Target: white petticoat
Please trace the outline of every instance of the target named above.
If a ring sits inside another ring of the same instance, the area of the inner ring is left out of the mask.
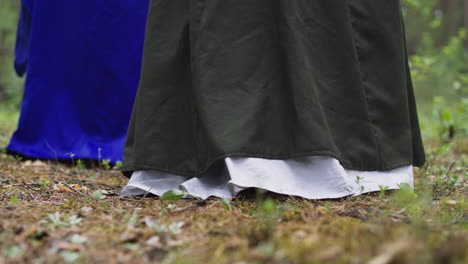
[[[227,158],[222,162],[212,167],[207,174],[199,178],[192,178],[156,171],[135,171],[127,185],[121,191],[121,196],[131,196],[142,195],[148,192],[160,196],[170,190],[183,190],[190,196],[205,199],[211,196],[231,199],[241,191],[248,188],[258,188],[281,194],[301,197],[309,199],[329,199],[355,195],[376,191],[382,188],[391,189],[398,189],[401,183],[413,185],[413,166],[407,166],[388,171],[361,171],[345,170],[338,160],[325,156],[313,156],[286,160],[272,160],[257,158]]]

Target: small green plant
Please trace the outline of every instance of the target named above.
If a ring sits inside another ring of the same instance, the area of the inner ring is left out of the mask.
[[[232,209],[232,205],[229,199],[223,199],[217,202],[221,204],[227,209],[225,210],[227,210],[231,211]]]
[[[262,205],[262,208],[266,214],[270,215],[274,214],[274,213],[276,209],[276,205],[274,200],[270,198],[269,198],[265,200]]]
[[[123,163],[121,161],[117,161],[115,164],[115,168],[118,170],[121,170],[123,167]]]
[[[86,167],[83,161],[84,160],[78,159],[76,165],[76,167],[79,173],[84,173],[86,169]]]
[[[384,198],[387,190],[389,190],[389,187],[387,186],[380,185],[378,186],[379,188],[379,196],[380,198]]]
[[[12,196],[10,199],[10,205],[15,205],[21,202],[19,198],[17,197],[19,196]]]
[[[174,235],[179,235],[182,231],[182,227],[186,224],[183,222],[174,222],[170,224],[169,223],[168,228],[169,232]]]
[[[51,184],[50,180],[44,177],[42,177],[39,181],[40,188],[43,190],[49,189],[48,188]]]
[[[23,256],[25,252],[24,249],[18,246],[14,246],[7,248],[5,251],[5,255],[11,258],[17,258]]]
[[[83,219],[75,215],[68,217],[68,219],[63,219],[62,221],[62,215],[58,212],[57,212],[53,214],[49,214],[46,219],[42,220],[41,223],[51,223],[53,226],[58,227],[68,227],[81,224],[81,223]]]
[[[80,257],[80,253],[72,250],[65,250],[61,252],[60,253],[60,254],[63,258],[66,263],[76,263],[76,262],[79,258]]]
[[[106,194],[105,196],[101,191],[95,191],[92,195],[95,199],[99,200],[103,200],[107,198]]]
[[[270,242],[265,242],[267,243],[260,243],[255,249],[255,251],[256,253],[264,258],[272,258],[277,250],[274,243]]]
[[[68,240],[72,243],[75,244],[80,244],[78,245],[84,244],[88,242],[88,239],[85,237],[78,234],[72,234],[74,235],[70,236]]]
[[[363,194],[365,191],[365,187],[362,185],[360,185],[359,188],[360,194]]]
[[[365,188],[362,184],[362,182],[364,179],[364,178],[358,175],[357,174],[355,181],[356,186],[353,188],[353,192],[356,187],[357,187],[357,188],[359,192],[359,194],[363,194],[365,190]]]
[[[363,179],[363,177],[362,177],[358,175],[357,174],[355,181],[356,184],[360,184]]]
[[[88,175],[90,180],[96,180],[102,176],[103,174],[99,172],[96,172]]]
[[[137,211],[135,209],[132,213],[132,214],[127,222],[127,224],[129,227],[133,227],[137,225],[139,217],[139,215]]]
[[[162,200],[168,200],[177,201],[183,199],[184,196],[188,194],[187,193],[183,191],[179,190],[170,190],[163,194],[160,198]]]
[[[141,248],[139,244],[133,243],[125,243],[124,242],[123,247],[126,249],[130,251],[133,251],[134,253],[135,254],[139,254],[137,253],[140,248]]]
[[[393,202],[398,206],[404,207],[414,201],[418,198],[418,196],[414,190],[410,185],[405,183],[406,184],[400,184],[398,189],[395,194],[393,198]]]
[[[105,170],[110,170],[111,168],[111,160],[107,159],[103,160],[101,162],[101,167]]]
[[[442,141],[444,143],[448,143],[460,133],[462,137],[468,134],[468,98],[463,98],[456,102],[449,102],[444,98],[440,96],[436,96],[433,101],[433,105],[432,118],[434,123],[437,124],[434,128],[437,135]]]
[[[159,215],[162,216],[164,215],[172,212],[177,208],[175,204],[169,204],[167,205],[162,207],[160,212]]]
[[[277,222],[280,221],[282,215],[284,211],[282,207],[281,210],[277,210],[277,205],[275,200],[269,197],[266,197],[267,191],[262,189],[257,189],[257,211],[258,215],[262,221],[265,228],[266,228],[265,233],[267,241],[273,237],[277,226]]]
[[[186,224],[183,222],[175,222],[168,224],[170,225],[163,224],[157,221],[155,221],[149,217],[145,217],[145,222],[146,226],[153,230],[157,233],[161,235],[168,234],[175,236],[180,235],[182,231],[182,227]]]
[[[402,210],[410,217],[417,220],[421,218],[426,213],[430,212],[432,205],[432,196],[431,192],[427,188],[427,186],[422,186],[422,189],[416,192],[412,186],[408,184],[400,184],[398,189],[393,195],[391,200],[393,205]]]
[[[433,168],[431,172],[432,172],[432,180],[430,183],[430,188],[432,191],[434,196],[439,197],[445,196],[449,196],[454,194],[458,188],[463,188],[465,185],[464,179],[468,176],[468,172],[461,167],[456,167],[456,161],[449,167],[445,167]]]

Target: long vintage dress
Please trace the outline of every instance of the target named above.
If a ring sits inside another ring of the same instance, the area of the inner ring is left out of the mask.
[[[315,199],[340,197],[378,190],[379,186],[394,189],[402,183],[413,183],[412,166],[421,166],[425,159],[406,51],[404,28],[399,0],[338,0],[330,1],[308,0],[151,0],[148,18],[141,78],[124,151],[124,173],[132,178],[122,192],[123,196],[150,192],[159,195],[168,190],[178,188],[186,190],[190,195],[205,198],[210,196],[231,197],[244,188],[255,187],[275,192]]]
[[[149,0],[118,0],[108,1],[86,0],[74,1],[54,0],[44,1],[22,0],[22,12],[18,30],[15,67],[19,75],[27,73],[19,124],[7,148],[9,152],[33,158],[56,159],[110,159],[113,163],[122,159],[126,134],[140,75],[145,26]]]

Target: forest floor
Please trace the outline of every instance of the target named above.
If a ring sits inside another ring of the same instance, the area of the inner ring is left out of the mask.
[[[369,194],[337,200],[314,201],[285,196],[246,194],[229,202],[216,199],[204,201],[188,200],[170,201],[151,197],[130,199],[118,197],[118,193],[127,180],[117,170],[102,168],[86,169],[81,166],[71,166],[51,162],[25,161],[0,153],[0,263],[234,263],[369,263],[374,264],[397,263],[468,263],[468,233],[467,190],[468,140],[459,139],[450,146],[438,147],[428,145],[428,166],[416,170],[415,189],[405,188],[398,191]],[[0,116],[0,146],[5,145],[15,126],[8,116]]]

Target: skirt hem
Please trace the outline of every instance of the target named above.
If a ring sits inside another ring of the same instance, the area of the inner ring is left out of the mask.
[[[376,167],[354,166],[340,157],[333,152],[329,151],[310,151],[308,152],[303,152],[295,154],[270,154],[258,153],[236,152],[220,155],[216,158],[211,160],[203,169],[196,171],[190,170],[172,169],[167,167],[127,162],[132,165],[126,165],[125,159],[123,164],[122,173],[129,179],[133,171],[144,170],[151,170],[190,177],[199,177],[206,173],[214,164],[227,158],[234,157],[247,157],[269,159],[285,159],[304,158],[310,156],[329,156],[338,160],[346,170],[367,171],[387,171],[410,165],[417,167],[421,167],[425,164],[425,160],[417,160],[415,159],[396,162]]]

